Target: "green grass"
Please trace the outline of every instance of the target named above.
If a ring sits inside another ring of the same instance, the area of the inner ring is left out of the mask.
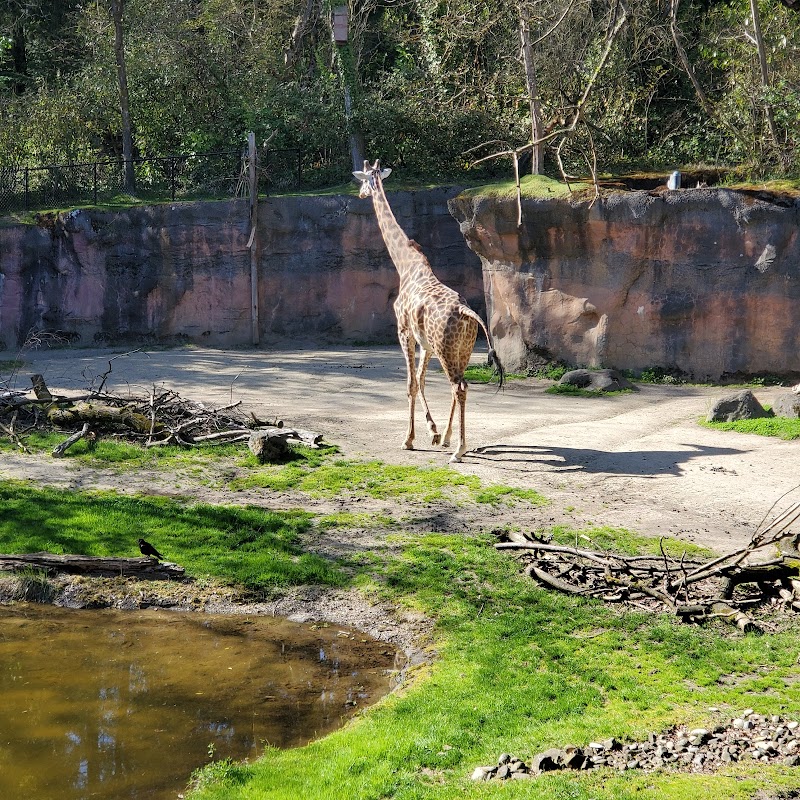
[[[741,710],[748,705],[766,713],[798,714],[800,706],[795,632],[756,637],[730,634],[726,629],[688,627],[663,616],[641,613],[618,614],[598,603],[546,592],[519,574],[516,562],[491,548],[491,539],[432,534],[405,540],[401,554],[387,559],[374,578],[363,574],[358,581],[374,598],[415,607],[435,619],[437,660],[403,690],[388,697],[345,728],[306,747],[287,751],[268,748],[261,760],[245,765],[222,764],[203,774],[202,787],[193,800],[266,800],[358,798],[362,800],[452,800],[465,797],[600,799],[725,797],[746,800],[760,787],[779,787],[795,780],[789,767],[734,766],[724,775],[692,775],[595,772],[551,774],[532,781],[474,785],[468,778],[475,766],[495,762],[501,751],[527,758],[550,746],[583,745],[600,737],[640,738],[678,722],[712,726],[716,718],[707,706]]]
[[[568,186],[562,182],[543,175],[526,175],[521,178],[520,185],[522,196],[526,198],[556,199],[567,198],[575,191],[581,191],[592,188],[591,183],[575,182]],[[465,190],[462,195],[468,197],[484,196],[510,199],[516,197],[516,186],[513,180],[489,184],[485,184]]]
[[[626,555],[660,555],[662,546],[667,555],[678,558],[685,553],[688,558],[711,558],[713,554],[710,550],[691,543],[666,537],[661,539],[643,536],[627,529],[604,526],[592,526],[579,530],[564,526],[554,526],[551,531],[554,542],[586,549],[614,552]]]
[[[497,383],[498,377],[496,370],[492,367],[484,365],[469,365],[465,371],[464,376],[468,383],[482,384]],[[527,375],[520,373],[505,373],[505,380],[519,380],[527,378]]]
[[[137,539],[142,536],[152,543],[167,559],[181,564],[192,577],[209,577],[256,592],[264,592],[273,587],[310,583],[337,585],[343,581],[342,571],[320,557],[304,552],[300,545],[300,536],[312,528],[312,515],[302,511],[270,511],[253,507],[238,508],[178,502],[162,498],[129,497],[110,492],[67,492],[54,489],[38,489],[22,482],[0,482],[0,541],[3,553],[22,553],[42,551],[103,556],[138,556]]]
[[[794,440],[800,438],[800,419],[792,419],[784,417],[766,417],[767,418],[741,420],[732,422],[708,422],[702,419],[699,423],[705,427],[717,430],[754,434],[764,436],[775,437],[785,440]]]
[[[615,391],[609,391],[589,390],[569,384],[559,384],[557,383],[547,388],[545,392],[549,394],[565,395],[594,398],[603,397],[612,397],[632,393],[633,389],[623,389]]]
[[[298,490],[315,497],[367,496],[379,500],[405,499],[426,502],[449,499],[495,504],[504,499],[511,502],[524,501],[539,505],[547,501],[534,490],[525,490],[508,487],[484,486],[478,477],[462,474],[447,467],[420,468],[413,466],[392,465],[379,461],[356,461],[339,459],[332,462],[310,465],[306,463],[294,463],[278,466],[267,465],[251,474],[231,482],[231,488],[240,491],[258,488],[279,491]]]
[[[368,597],[422,612],[434,621],[431,664],[414,670],[405,685],[335,733],[302,748],[283,751],[268,747],[263,757],[251,764],[217,763],[202,772],[194,800],[342,800],[449,800],[486,797],[597,800],[712,797],[747,800],[760,788],[774,792],[797,783],[796,769],[739,764],[715,775],[590,772],[547,775],[532,781],[474,785],[468,778],[475,766],[494,762],[502,751],[528,759],[546,747],[586,743],[599,738],[638,739],[679,722],[708,727],[746,707],[787,716],[800,716],[800,667],[797,663],[798,623],[790,617],[784,632],[745,636],[721,624],[702,628],[683,625],[664,615],[617,610],[594,601],[547,592],[520,573],[518,561],[494,549],[491,536],[395,533],[392,550],[375,550],[360,568],[303,555],[300,537],[325,534],[308,513],[182,504],[165,500],[36,488],[20,482],[0,482],[0,542],[7,553],[44,549],[105,555],[136,555],[135,538],[142,535],[193,573],[261,588],[301,581],[358,586]],[[594,543],[636,553],[657,544],[621,529],[596,528],[585,531],[555,530],[556,539],[587,535]],[[331,515],[328,524],[362,523],[356,515]]]

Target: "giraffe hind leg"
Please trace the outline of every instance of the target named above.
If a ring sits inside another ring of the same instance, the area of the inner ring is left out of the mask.
[[[419,389],[419,393],[423,406],[425,412],[426,422],[432,445],[438,445],[441,440],[441,436],[433,419],[424,392],[426,371],[432,355],[431,351],[425,350],[421,348],[419,369],[417,375],[417,381]]]
[[[453,411],[457,403],[459,410],[459,444],[457,449],[452,455],[450,459],[451,463],[457,463],[461,461],[464,454],[467,450],[465,428],[465,421],[467,386],[466,382],[462,380],[458,384],[453,386]]]

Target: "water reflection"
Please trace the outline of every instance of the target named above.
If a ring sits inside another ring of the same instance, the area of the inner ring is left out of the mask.
[[[387,691],[395,656],[384,645],[359,634],[272,619],[206,616],[165,612],[76,611],[37,606],[0,607],[0,799],[75,800],[86,798],[175,798],[193,769],[207,762],[210,749],[215,758],[254,758],[267,743],[279,747],[293,747],[336,728],[349,716]]]

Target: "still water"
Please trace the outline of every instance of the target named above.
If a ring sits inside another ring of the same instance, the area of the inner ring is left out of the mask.
[[[192,771],[213,758],[254,759],[267,744],[279,747],[299,746],[340,726],[346,719],[387,692],[396,653],[360,633],[260,617],[223,616],[157,611],[72,610],[22,604],[0,607],[0,796],[3,800],[174,799],[183,790]]]

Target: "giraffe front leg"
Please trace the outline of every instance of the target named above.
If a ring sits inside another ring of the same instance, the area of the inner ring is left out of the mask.
[[[425,411],[426,422],[432,445],[439,445],[441,438],[431,414],[424,392],[426,372],[432,353],[421,348],[420,357],[420,364],[417,376],[420,397]]]
[[[408,427],[406,437],[402,449],[413,450],[414,448],[413,444],[415,436],[414,424],[415,408],[415,402],[418,389],[418,384],[415,372],[415,345],[413,340],[407,332],[401,330],[399,333],[400,342],[405,356],[407,369],[407,391],[409,411],[409,416]]]

